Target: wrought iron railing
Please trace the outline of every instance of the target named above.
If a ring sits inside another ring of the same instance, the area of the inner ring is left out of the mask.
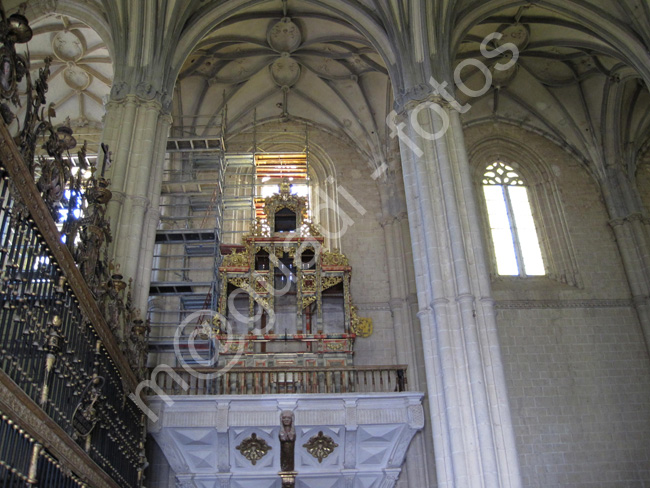
[[[136,388],[137,379],[132,367],[142,375],[146,325],[136,316],[123,292],[127,285],[116,272],[112,273],[107,259],[106,245],[111,239],[105,212],[110,193],[103,175],[111,156],[106,147],[100,177],[95,176],[96,167],[87,163],[85,145],[79,150],[77,168],[69,151],[77,145],[69,126],[54,127],[52,106],[45,111],[49,58],[33,79],[27,54],[16,53],[15,45],[29,41],[33,33],[21,11],[7,17],[0,4],[0,42],[3,49],[0,98],[0,390],[0,406],[6,411],[0,426],[0,480],[3,486],[20,486],[23,482],[45,487],[90,486],[140,487],[144,455],[144,417],[127,395]],[[10,106],[23,106],[22,122],[15,124],[15,135],[6,128],[17,119]],[[56,223],[62,210],[67,210],[69,219],[61,224],[66,244]],[[64,467],[55,459],[58,455],[66,463]],[[48,444],[49,452],[37,446]],[[81,213],[73,218],[75,208]]]
[[[227,371],[211,368],[195,368],[188,370],[183,368],[163,369],[152,379],[162,392],[168,395],[232,395],[314,393],[373,393],[402,392],[407,390],[406,365],[397,366],[369,366],[324,368],[316,367],[300,367],[238,368]]]
[[[66,469],[39,443],[5,415],[0,413],[0,485],[4,487],[21,487],[25,488],[36,485],[42,487],[69,488],[88,487],[88,485]]]
[[[142,464],[143,418],[136,405],[129,399],[124,388],[125,366],[119,370],[85,311],[81,308],[79,296],[68,283],[53,250],[30,215],[20,211],[14,195],[16,191],[6,170],[0,163],[0,368],[73,439],[121,486],[138,487],[140,469]],[[65,245],[59,244],[58,253],[66,253]]]

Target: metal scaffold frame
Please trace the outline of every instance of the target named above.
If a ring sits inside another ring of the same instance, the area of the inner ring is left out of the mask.
[[[259,132],[254,124],[251,131],[239,134],[245,138],[248,133],[253,140],[245,144],[246,150],[231,153],[225,150],[225,123],[222,123],[220,136],[202,137],[169,137],[167,144],[167,164],[161,190],[161,218],[156,237],[156,247],[150,292],[150,299],[158,297],[165,300],[165,308],[150,310],[150,324],[152,328],[150,347],[151,352],[172,352],[174,334],[177,326],[198,310],[217,310],[218,295],[221,288],[218,270],[222,260],[221,244],[240,245],[242,236],[250,231],[250,225],[256,218],[255,200],[259,193],[258,187],[265,184],[257,181],[256,155],[289,154],[270,150],[269,146],[276,147],[283,144],[296,145],[296,138],[285,132]],[[197,279],[197,274],[205,276],[206,266],[192,264],[193,258],[209,258],[213,258],[211,280]],[[307,173],[309,169],[308,132],[305,127],[303,152],[307,157]],[[207,313],[196,321],[197,328],[211,320]],[[167,245],[182,245],[182,251],[163,251]],[[262,142],[258,140],[260,134],[264,136],[285,134],[286,138],[272,137]],[[168,299],[178,299],[178,306],[167,309]],[[206,352],[212,348],[210,341],[206,340]]]

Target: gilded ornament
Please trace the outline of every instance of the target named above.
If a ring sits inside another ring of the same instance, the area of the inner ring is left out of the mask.
[[[223,259],[222,266],[227,267],[249,267],[250,260],[250,256],[248,252],[244,251],[240,252],[233,251],[232,253],[224,256]]]
[[[257,279],[254,284],[254,289],[256,293],[265,293],[269,292],[268,287],[268,285],[266,279],[262,278],[263,279]]]
[[[322,291],[332,287],[342,282],[344,277],[340,276],[326,276],[328,277],[323,277],[321,281],[321,289]]]
[[[236,287],[240,288],[244,288],[248,286],[249,281],[247,277],[229,277],[227,281]]]
[[[250,234],[247,236],[245,236],[245,240],[248,237],[270,237],[271,232],[270,231],[270,227],[268,223],[264,220],[258,217],[251,223]]]
[[[348,258],[338,249],[334,249],[333,251],[327,251],[323,252],[322,257],[322,264],[326,266],[349,266]]]
[[[311,437],[307,443],[303,444],[303,447],[314,457],[318,459],[319,463],[322,463],[322,460],[330,455],[338,445],[338,444],[334,442],[332,438],[323,434],[323,431],[319,431],[317,435]]]
[[[302,309],[303,309],[310,305],[317,300],[317,297],[315,296],[309,296],[307,297],[303,297],[302,300]]]
[[[72,421],[76,436],[85,437],[89,435],[95,426],[99,419],[96,404],[102,395],[104,383],[104,378],[96,375],[87,385],[81,395],[81,398],[74,412]]]
[[[304,276],[302,283],[302,288],[303,292],[309,293],[312,292],[312,293],[316,291],[316,280],[314,275],[307,275],[309,276]]]
[[[280,193],[267,198],[265,200],[264,212],[267,217],[268,226],[272,230],[275,226],[275,215],[281,209],[286,208],[295,213],[296,217],[296,227],[298,230],[307,214],[307,199],[304,197],[299,197],[290,193],[290,184],[288,180],[283,179],[280,185]]]
[[[358,317],[357,313],[357,309],[354,305],[351,308],[351,331],[358,336],[364,338],[370,337],[373,332],[373,323],[371,318]]]
[[[321,237],[322,234],[318,226],[309,220],[305,219],[301,227],[301,235],[306,236]]]
[[[240,453],[254,465],[256,464],[258,460],[262,459],[272,447],[268,445],[266,441],[257,437],[256,433],[252,433],[251,436],[243,440],[239,446],[235,448],[240,451]]]

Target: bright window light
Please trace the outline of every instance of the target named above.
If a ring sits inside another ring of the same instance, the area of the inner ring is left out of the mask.
[[[260,196],[264,198],[266,198],[278,193],[279,193],[279,185],[265,185],[260,188]]]
[[[308,197],[309,195],[309,186],[305,184],[293,184],[291,187],[291,194],[293,194],[300,197]]]
[[[487,167],[482,181],[497,265],[498,275],[530,276],[546,275],[541,250],[528,195],[527,189],[523,180],[513,168],[501,162],[497,162]]]

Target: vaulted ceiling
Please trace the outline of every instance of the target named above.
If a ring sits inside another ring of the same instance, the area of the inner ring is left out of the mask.
[[[214,120],[218,120],[226,107],[228,131],[235,132],[256,122],[274,121],[304,121],[349,138],[370,157],[377,154],[385,134],[385,117],[392,107],[392,96],[388,73],[381,58],[367,40],[347,23],[329,14],[325,9],[290,1],[283,10],[283,2],[277,1],[244,11],[217,26],[198,45],[181,70],[176,87],[174,113],[183,114],[177,127],[182,135],[201,135],[211,130]],[[292,6],[301,4],[299,10]]]
[[[543,134],[572,152],[594,172],[602,173],[607,165],[622,163],[631,167],[646,148],[650,131],[650,96],[646,85],[639,72],[632,68],[624,54],[613,48],[604,35],[578,22],[574,18],[543,7],[528,5],[498,10],[475,25],[465,34],[458,48],[456,65],[469,59],[484,60],[489,66],[493,84],[479,97],[462,97],[472,107],[464,116],[465,124],[470,125],[499,120],[517,124]],[[471,89],[479,90],[485,84],[485,75],[473,66],[462,69],[462,78]],[[493,31],[504,36],[487,44],[487,50],[500,49],[505,54],[488,60],[480,52],[480,44]],[[499,71],[497,64],[504,65],[515,50],[507,47],[506,43],[513,43],[519,58],[510,69]]]
[[[394,103],[389,72],[395,79],[395,66],[378,54],[380,47],[361,32],[355,18],[348,22],[340,12],[356,7],[382,30],[401,57],[390,62],[407,64],[416,54],[412,48],[419,24],[426,27],[422,33],[437,50],[425,64],[451,58],[457,63],[473,58],[489,65],[494,79],[481,97],[465,96],[457,89],[455,96],[472,107],[462,116],[466,126],[500,119],[538,131],[573,153],[599,177],[607,164],[624,163],[634,173],[634,162],[647,148],[650,125],[648,86],[650,67],[640,63],[650,50],[650,5],[642,0],[539,0],[531,3],[507,0],[466,0],[408,3],[401,0],[269,0],[253,2],[232,2],[240,9],[208,29],[183,63],[173,92],[174,136],[209,135],[226,114],[228,131],[233,133],[264,121],[294,121],[319,127],[352,142],[369,160],[384,160],[390,141],[385,121]],[[39,18],[31,21],[35,35],[29,46],[35,69],[47,54],[53,57],[48,101],[55,103],[59,122],[68,116],[77,133],[99,133],[113,75],[109,47],[124,33],[115,27],[112,39],[105,36],[112,17],[131,7],[128,1],[85,1],[102,21],[103,42],[95,31],[68,14],[43,14],[48,4],[41,2],[26,13]],[[211,5],[198,0],[179,3],[170,0],[158,4],[170,26],[181,12],[178,29],[184,29]],[[516,45],[519,57],[514,67],[503,72],[493,66],[507,61],[503,55],[489,60],[479,52],[483,38],[494,31],[505,36],[488,44],[488,51],[509,42]],[[475,89],[482,87],[486,76],[471,66],[462,70],[462,80]],[[57,10],[64,11],[74,2],[62,2]],[[16,1],[6,1],[8,12]]]
[[[88,139],[92,142],[96,142],[103,126],[104,106],[108,99],[113,77],[112,61],[106,46],[95,30],[83,23],[67,16],[52,14],[30,22],[34,37],[28,44],[32,70],[36,72],[43,67],[45,58],[50,57],[50,76],[48,82],[47,102],[52,105],[56,113],[55,121],[61,123],[67,119],[78,140]],[[22,109],[16,114],[21,117]]]

